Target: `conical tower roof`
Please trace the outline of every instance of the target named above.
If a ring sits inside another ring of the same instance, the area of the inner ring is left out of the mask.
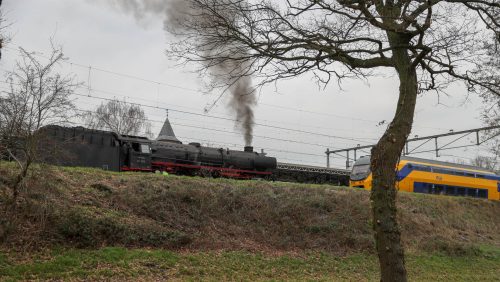
[[[158,136],[156,140],[158,141],[173,142],[178,143],[182,143],[176,137],[173,130],[168,118],[167,117]]]

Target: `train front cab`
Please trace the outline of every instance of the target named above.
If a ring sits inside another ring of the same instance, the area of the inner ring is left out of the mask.
[[[147,138],[134,136],[123,136],[123,135],[118,138],[120,138],[121,148],[120,159],[121,167],[121,171],[151,171],[151,151],[150,142]]]
[[[419,193],[447,195],[452,196],[464,196],[478,198],[486,198],[492,200],[500,200],[500,176],[497,175],[490,171],[470,166],[460,165],[416,158],[403,157],[397,167],[397,181],[396,186],[399,191],[403,191]],[[353,167],[350,179],[350,187],[358,187],[371,190],[371,183],[372,177],[369,168],[369,156],[358,160]]]
[[[354,165],[350,175],[349,186],[357,188],[363,188],[367,190],[371,190],[372,176],[370,169],[370,157],[362,157],[358,159]]]

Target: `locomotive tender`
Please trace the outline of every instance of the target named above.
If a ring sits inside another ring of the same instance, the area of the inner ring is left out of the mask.
[[[245,147],[244,151],[205,147],[197,143],[183,144],[176,137],[167,118],[157,139],[153,140],[143,137],[136,136],[120,135],[110,131],[92,130],[81,127],[46,126],[42,130],[45,135],[43,147],[60,153],[56,155],[48,153],[44,161],[60,165],[94,167],[115,171],[158,171],[178,174],[247,179],[258,177],[269,177],[278,164],[274,157],[267,157],[265,153],[253,152],[253,148],[249,146]]]

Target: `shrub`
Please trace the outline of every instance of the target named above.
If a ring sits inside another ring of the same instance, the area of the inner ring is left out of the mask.
[[[139,222],[124,222],[117,216],[107,214],[101,215],[91,211],[80,208],[73,208],[59,217],[57,224],[57,229],[63,240],[76,246],[85,248],[106,245],[146,246],[165,247],[180,247],[191,242],[191,238],[183,233],[145,226],[145,225]]]
[[[440,236],[433,236],[423,241],[420,245],[421,249],[431,253],[435,253],[435,252],[450,256],[477,256],[482,255],[481,249],[477,246],[472,244],[464,243],[457,242]]]

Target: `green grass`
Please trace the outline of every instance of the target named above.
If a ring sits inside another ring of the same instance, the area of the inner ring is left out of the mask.
[[[178,259],[176,255],[167,251],[131,250],[112,247],[99,250],[54,250],[47,254],[38,254],[31,257],[25,258],[20,262],[13,260],[4,261],[4,265],[0,263],[0,278],[13,281],[31,279],[64,279],[90,277],[99,278],[103,278],[111,276],[126,277],[135,277],[141,275],[149,275],[162,270],[173,268]]]
[[[269,255],[239,251],[235,252],[211,252],[177,253],[161,250],[129,249],[112,247],[95,250],[57,249],[44,253],[33,254],[28,258],[6,253],[0,254],[0,280],[7,281],[57,279],[78,279],[105,280],[111,278],[133,280],[138,278],[151,279],[200,280],[217,281],[251,280],[296,281],[312,280],[329,281],[378,281],[378,263],[375,255],[363,253],[342,257],[324,253],[312,253],[296,255]],[[493,247],[484,247],[479,254],[455,257],[438,254],[407,254],[407,265],[410,281],[498,281],[500,277],[500,249]]]

